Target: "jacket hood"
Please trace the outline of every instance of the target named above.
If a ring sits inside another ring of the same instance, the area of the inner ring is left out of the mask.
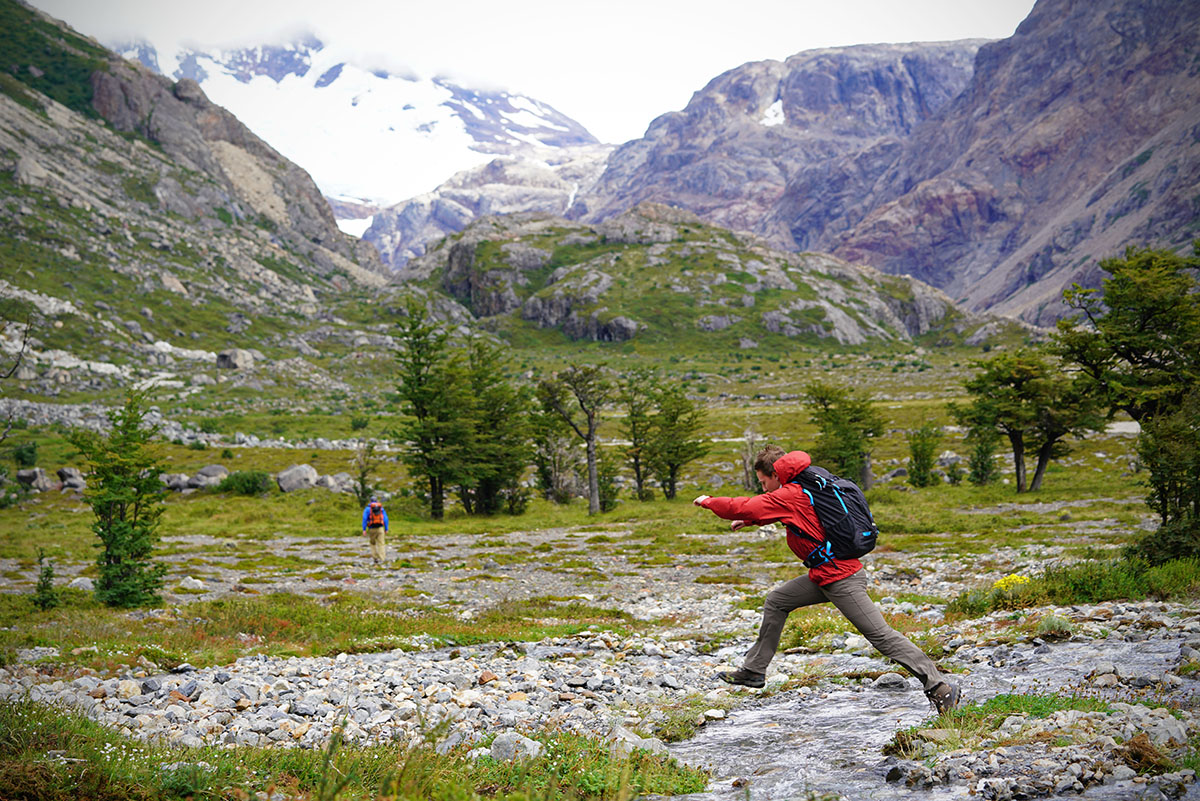
[[[793,451],[787,453],[775,461],[773,466],[775,473],[781,484],[786,484],[790,482],[803,470],[811,464],[811,458],[803,451]]]

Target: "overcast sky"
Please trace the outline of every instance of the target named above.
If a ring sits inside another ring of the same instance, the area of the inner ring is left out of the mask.
[[[692,94],[720,73],[749,61],[780,59],[806,49],[866,43],[1008,37],[1033,6],[1032,0],[629,0],[586,2],[567,0],[441,0],[211,0],[185,3],[172,0],[32,0],[33,4],[103,42],[142,36],[164,48],[169,41],[207,46],[274,43],[304,31],[395,71],[407,69],[422,75],[448,75],[468,83],[528,94],[578,120],[603,141],[618,143],[641,136],[654,116],[684,107]]]

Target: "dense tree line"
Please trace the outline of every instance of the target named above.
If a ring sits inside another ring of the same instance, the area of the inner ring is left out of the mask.
[[[620,377],[602,365],[573,364],[530,385],[513,380],[511,364],[502,349],[479,337],[457,343],[416,304],[411,304],[398,327],[398,389],[404,420],[392,433],[406,445],[402,457],[411,474],[422,481],[433,518],[444,517],[446,495],[453,491],[469,514],[521,513],[531,493],[521,484],[527,466],[533,463],[535,483],[547,499],[564,504],[577,494],[585,494],[591,515],[614,507],[617,479],[622,460],[633,472],[636,498],[652,498],[649,479],[656,478],[666,498],[674,498],[683,467],[708,453],[708,443],[702,438],[703,410],[678,384],[641,369]],[[626,414],[621,430],[631,443],[606,454],[597,434],[605,413],[617,407]]]

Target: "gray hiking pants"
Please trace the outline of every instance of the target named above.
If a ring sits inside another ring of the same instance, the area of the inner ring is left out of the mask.
[[[931,659],[903,635],[891,628],[867,593],[866,575],[861,570],[854,575],[824,586],[817,585],[805,575],[793,579],[771,591],[765,598],[763,618],[757,640],[743,659],[743,669],[763,674],[776,653],[784,625],[790,612],[798,608],[830,601],[880,653],[900,664],[920,680],[927,691],[944,680]]]

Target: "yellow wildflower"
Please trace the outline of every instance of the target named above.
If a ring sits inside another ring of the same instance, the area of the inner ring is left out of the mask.
[[[1008,592],[1024,584],[1029,583],[1030,579],[1028,577],[1017,574],[1011,574],[994,582],[993,588],[1004,592]]]

